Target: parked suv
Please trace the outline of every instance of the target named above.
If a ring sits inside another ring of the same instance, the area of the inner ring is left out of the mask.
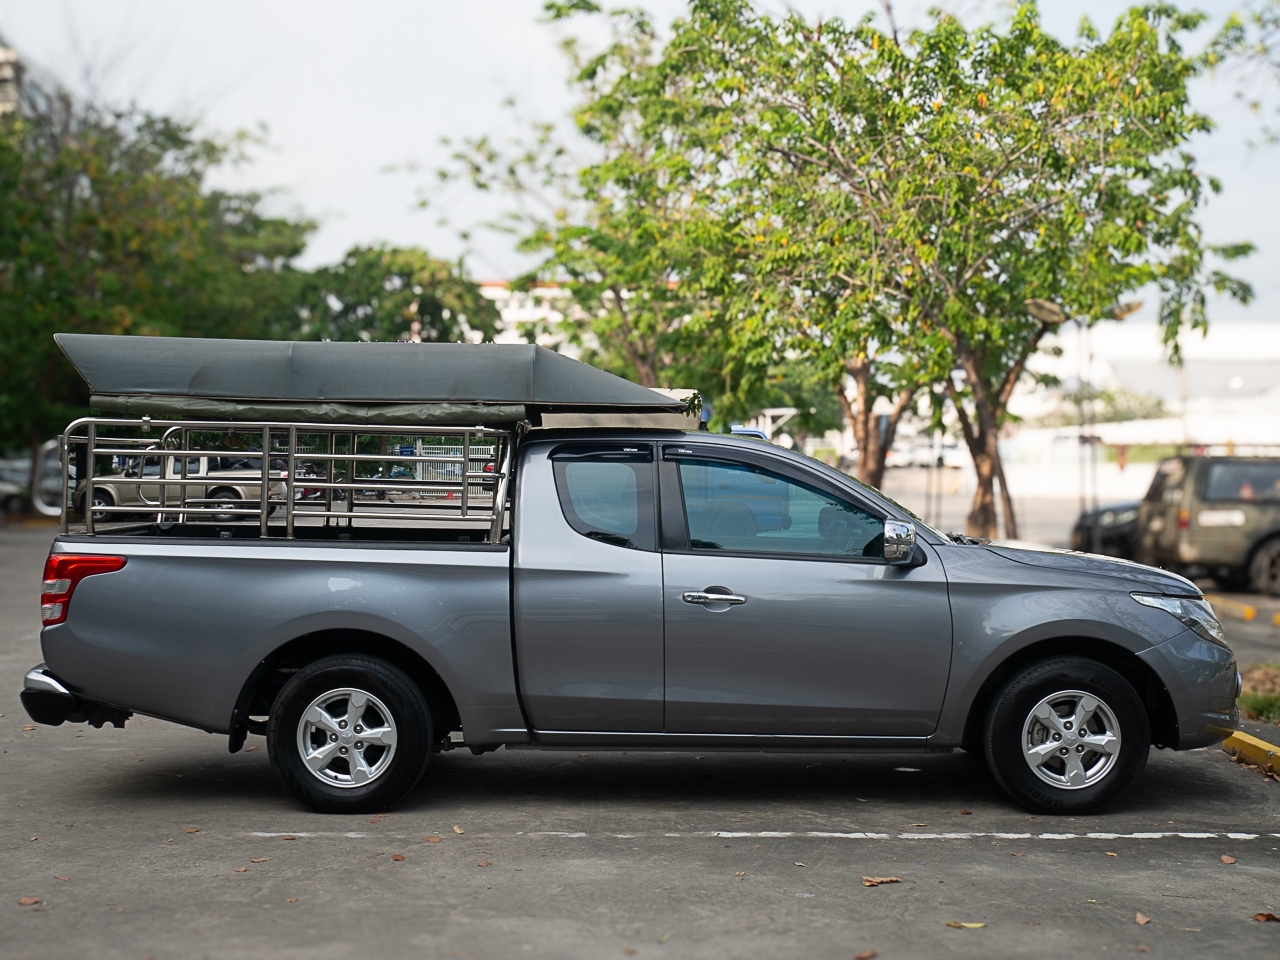
[[[234,454],[209,457],[188,457],[186,478],[192,481],[185,489],[187,503],[197,500],[215,501],[212,505],[226,511],[210,515],[215,522],[229,522],[237,519],[236,509],[245,501],[258,502],[260,494],[261,456]],[[162,457],[144,455],[132,458],[121,472],[99,477],[95,480],[93,497],[94,521],[101,522],[112,516],[101,507],[155,507],[161,504],[178,506],[183,488],[173,484],[146,483],[148,477],[160,479]],[[182,479],[182,463],[177,457],[165,457],[167,480]],[[273,458],[270,466],[272,479],[278,481],[283,478],[287,464],[285,460]],[[269,484],[270,499],[277,500],[283,496],[281,483],[273,482]],[[75,498],[83,514],[86,483],[77,486]]]
[[[1162,462],[1138,512],[1138,560],[1144,563],[1193,573],[1204,571],[1226,589],[1252,589],[1280,596],[1280,458],[1242,457],[1187,457],[1171,458]]]

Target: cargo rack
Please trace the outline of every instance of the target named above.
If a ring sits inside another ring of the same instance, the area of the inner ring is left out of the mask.
[[[85,417],[72,422],[60,439],[62,488],[67,492],[60,523],[62,533],[137,532],[139,516],[167,531],[199,521],[214,521],[224,537],[252,535],[292,539],[314,527],[373,527],[462,528],[485,532],[488,543],[501,541],[511,488],[515,428],[383,425],[233,420],[172,420],[143,418]],[[256,469],[210,471],[214,458],[258,464]],[[249,488],[257,499],[209,496],[215,489]],[[106,494],[111,502],[96,503],[89,491]],[[278,512],[283,522],[271,523]]]

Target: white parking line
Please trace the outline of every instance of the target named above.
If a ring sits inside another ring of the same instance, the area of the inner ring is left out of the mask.
[[[647,835],[606,833],[593,836],[612,839],[649,839],[666,838],[689,839],[772,839],[805,838],[885,841],[927,841],[931,840],[958,841],[984,839],[1060,841],[1075,840],[1109,840],[1218,839],[1250,841],[1265,837],[1280,839],[1280,833],[1176,831],[1121,833],[1103,832],[1071,833],[957,832],[930,833],[910,832],[886,833],[880,832],[788,831],[734,831],[723,830],[667,833]],[[358,838],[405,839],[404,834],[350,832],[296,831],[256,832],[247,835],[262,838]],[[540,831],[526,833],[522,831],[514,835],[566,839],[588,838],[592,835],[582,831]],[[485,840],[501,839],[495,834],[484,834]]]

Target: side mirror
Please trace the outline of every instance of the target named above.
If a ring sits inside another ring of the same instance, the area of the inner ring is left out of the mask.
[[[914,550],[916,534],[913,523],[901,520],[889,519],[884,522],[884,546],[883,551],[885,560],[891,564],[900,564],[908,562],[912,557]]]

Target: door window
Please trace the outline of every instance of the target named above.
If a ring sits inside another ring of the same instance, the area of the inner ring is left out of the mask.
[[[586,537],[620,547],[651,551],[656,550],[655,518],[653,502],[653,467],[651,455],[601,453],[554,460],[554,473],[560,504],[566,520],[574,530]]]
[[[1240,461],[1214,463],[1210,465],[1203,498],[1207,502],[1280,502],[1280,460],[1259,460],[1254,462]]]
[[[678,463],[691,549],[739,553],[883,558],[883,521],[849,502],[759,467],[740,463],[681,459]]]

